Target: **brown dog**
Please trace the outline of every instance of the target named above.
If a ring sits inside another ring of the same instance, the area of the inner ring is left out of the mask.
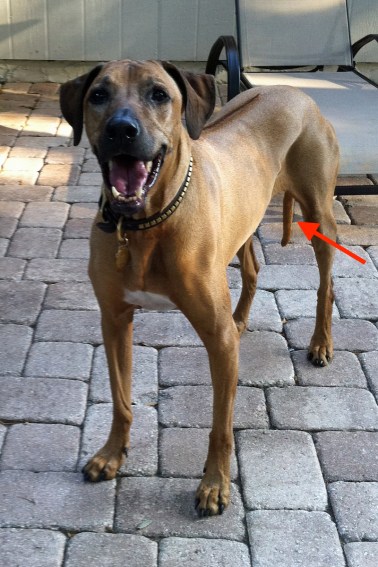
[[[338,147],[333,130],[310,98],[297,90],[284,87],[256,88],[240,95],[227,104],[204,126],[214,109],[215,91],[213,77],[181,72],[169,63],[121,61],[98,66],[89,73],[63,85],[61,91],[62,113],[74,129],[74,144],[79,143],[84,121],[89,140],[102,169],[104,183],[101,209],[92,229],[89,272],[101,310],[103,335],[110,373],[114,410],[112,427],[108,440],[84,468],[85,477],[92,481],[114,478],[129,444],[129,433],[132,420],[131,387],[132,322],[135,308],[179,308],[193,325],[208,351],[214,393],[213,423],[204,475],[197,491],[197,507],[201,516],[221,513],[229,501],[230,461],[234,399],[237,386],[239,335],[245,328],[256,285],[258,266],[252,247],[252,235],[258,226],[273,195],[284,191],[284,244],[289,240],[293,200],[300,204],[305,221],[320,222],[320,230],[335,240],[336,226],[332,211],[332,201],[338,166]],[[309,349],[309,357],[316,365],[325,366],[332,356],[331,319],[333,296],[331,278],[333,249],[318,238],[313,241],[320,274],[316,325]],[[225,268],[237,252],[240,261],[243,285],[239,302],[233,316]]]

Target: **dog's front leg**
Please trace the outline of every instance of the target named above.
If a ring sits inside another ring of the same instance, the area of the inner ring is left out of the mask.
[[[230,460],[233,447],[233,415],[238,373],[238,362],[239,340],[238,332],[232,320],[227,331],[223,329],[221,333],[206,345],[209,357],[213,388],[213,421],[212,430],[209,437],[209,445],[207,458],[204,471],[204,476],[196,493],[196,506],[200,516],[221,514],[229,502],[230,490]]]
[[[184,311],[202,340],[207,350],[210,366],[213,389],[213,420],[203,478],[197,490],[196,497],[196,508],[201,517],[221,514],[229,502],[230,490],[230,460],[233,447],[233,415],[238,373],[239,341],[239,334],[232,316],[231,305],[226,281],[224,293],[216,298],[212,297],[209,304],[202,304],[200,309],[194,306],[189,310]],[[191,297],[203,298],[207,294],[202,294],[197,287],[197,294],[192,293]]]
[[[93,226],[91,238],[91,255],[89,265],[89,274],[101,311],[101,320],[104,343],[108,364],[113,403],[113,419],[110,433],[107,442],[89,461],[83,469],[85,479],[93,481],[100,481],[114,478],[124,459],[125,450],[129,445],[129,436],[132,417],[131,397],[132,371],[132,340],[134,308],[126,303],[124,299],[124,275],[116,270],[115,255],[117,248],[117,243],[114,234],[105,234],[97,226],[98,217]]]
[[[84,476],[87,480],[94,481],[108,480],[114,478],[124,459],[125,450],[129,447],[129,437],[132,420],[131,395],[132,347],[132,330],[133,310],[130,308],[115,316],[107,311],[102,311],[102,329],[109,370],[110,379],[113,402],[113,419],[110,433],[107,442],[90,460],[83,469]]]

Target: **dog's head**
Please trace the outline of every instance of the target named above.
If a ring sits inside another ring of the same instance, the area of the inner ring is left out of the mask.
[[[162,168],[165,156],[172,153],[182,133],[182,115],[185,115],[187,132],[192,139],[198,139],[206,121],[212,114],[215,102],[215,87],[213,77],[183,72],[168,62],[138,62],[126,60],[97,66],[90,72],[62,85],[60,93],[60,102],[63,116],[73,128],[75,146],[80,142],[84,123],[89,140],[100,165],[112,208],[117,211],[129,216],[144,208],[145,196],[155,184]]]

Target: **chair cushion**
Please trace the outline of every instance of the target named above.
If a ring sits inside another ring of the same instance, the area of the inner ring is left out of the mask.
[[[370,174],[378,172],[378,89],[354,72],[318,72],[311,73],[246,73],[242,75],[251,86],[288,85],[300,88],[314,99],[323,114],[331,123],[334,127],[338,138],[341,153],[340,174]]]
[[[242,69],[251,66],[257,67],[324,65],[352,65],[346,0],[237,0],[238,41],[240,52]]]

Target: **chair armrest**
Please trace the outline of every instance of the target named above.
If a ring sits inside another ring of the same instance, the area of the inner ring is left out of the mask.
[[[355,56],[360,50],[363,47],[367,44],[374,40],[378,42],[378,34],[369,34],[354,43],[351,48],[353,57],[354,58]]]
[[[228,73],[228,86],[227,99],[230,100],[240,92],[240,71],[239,54],[236,42],[233,36],[220,36],[211,48],[206,67],[206,73],[211,74],[215,76],[217,66],[221,64],[225,67]],[[226,57],[226,61],[221,61],[219,57],[225,48]]]

